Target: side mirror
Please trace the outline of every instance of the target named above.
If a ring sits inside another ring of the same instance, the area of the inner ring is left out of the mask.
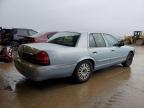
[[[124,46],[124,42],[122,41],[118,41],[118,43],[113,46],[118,46],[119,47]]]

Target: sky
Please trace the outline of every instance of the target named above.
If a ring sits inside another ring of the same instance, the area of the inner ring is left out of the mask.
[[[13,27],[30,28],[34,29],[38,31],[70,31],[91,32],[103,32],[112,34],[116,36],[121,36],[128,35],[133,33],[133,31],[138,30],[144,31],[144,0],[0,0],[0,26],[5,27]]]

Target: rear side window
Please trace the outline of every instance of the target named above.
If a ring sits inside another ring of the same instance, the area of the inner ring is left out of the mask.
[[[29,36],[28,31],[29,30],[21,29],[17,29],[17,35],[25,36]]]
[[[96,47],[106,47],[106,44],[104,39],[100,33],[94,33],[92,34],[96,43]]]
[[[96,47],[96,45],[93,35],[90,34],[89,39],[89,47],[91,48]]]
[[[38,32],[31,30],[29,30],[29,35],[31,36],[36,34]]]
[[[51,43],[62,45],[68,46],[72,46],[72,47],[76,46],[78,40],[80,36],[80,34],[78,33],[64,32],[62,33],[57,33],[50,38],[48,42]]]

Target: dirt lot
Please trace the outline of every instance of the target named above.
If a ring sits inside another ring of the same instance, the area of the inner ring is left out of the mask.
[[[130,68],[125,68],[119,65],[98,71],[96,71],[92,78],[86,83],[82,84],[75,84],[71,83],[68,79],[62,79],[43,81],[45,82],[34,83],[29,81],[17,72],[15,68],[12,63],[4,64],[6,63],[0,63],[0,108],[144,108],[144,47],[136,47],[136,52],[133,63]]]

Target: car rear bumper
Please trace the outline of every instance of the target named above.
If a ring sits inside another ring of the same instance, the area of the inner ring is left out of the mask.
[[[62,65],[46,66],[42,66],[36,65],[20,59],[15,59],[14,61],[16,69],[23,75],[28,78],[34,81],[39,81],[48,79],[57,78],[67,77],[71,76],[75,68],[76,64],[70,65]]]

